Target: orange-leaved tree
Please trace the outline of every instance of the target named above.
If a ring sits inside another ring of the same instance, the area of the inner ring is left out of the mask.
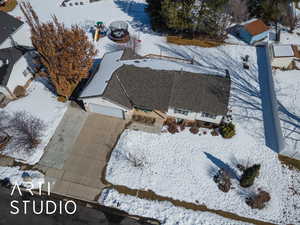
[[[56,16],[52,16],[53,21],[42,23],[29,2],[23,2],[20,6],[22,11],[26,18],[26,20],[31,29],[31,38],[33,45],[41,56],[41,63],[47,68],[47,73],[55,88],[58,95],[66,98],[70,97],[73,91],[81,80],[88,77],[89,71],[93,63],[93,58],[97,52],[91,42],[89,41],[85,31],[76,25],[72,25],[69,29],[63,23],[59,22]]]

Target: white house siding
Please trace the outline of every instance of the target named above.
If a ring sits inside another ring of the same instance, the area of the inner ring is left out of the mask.
[[[125,117],[127,117],[127,112],[130,111],[126,108],[119,105],[113,103],[101,97],[95,97],[93,98],[88,98],[82,99],[86,109],[87,109],[87,111],[99,113],[101,114],[100,109],[101,108],[96,109],[95,105],[97,105],[101,107],[103,114],[108,115],[110,109],[111,113],[111,116],[118,114],[117,111],[123,111]],[[115,116],[118,117],[120,116]]]
[[[272,66],[274,67],[283,68],[287,68],[292,62],[294,58],[292,57],[283,57],[279,58],[273,58],[272,62]]]
[[[10,95],[6,88],[2,86],[0,86],[0,93],[2,93],[6,96],[10,96]]]
[[[14,90],[18,85],[23,86],[24,86],[29,79],[32,78],[32,74],[26,71],[28,70],[26,69],[28,65],[26,60],[24,56],[22,56],[15,64],[12,71],[11,72],[9,80],[6,86],[12,93]]]
[[[197,112],[199,113],[193,112],[189,112],[189,114],[187,116],[182,114],[176,113],[174,112],[174,108],[169,108],[167,114],[168,115],[177,118],[189,120],[199,120],[207,122],[216,123],[214,124],[219,124],[221,121],[223,117],[222,115],[219,115],[215,118],[217,119],[207,118],[209,117],[204,117],[202,116],[202,112]]]

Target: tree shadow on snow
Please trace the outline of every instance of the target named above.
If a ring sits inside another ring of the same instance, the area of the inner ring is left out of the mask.
[[[201,48],[193,46],[185,46],[165,45],[159,44],[158,47],[160,48],[163,55],[170,55],[177,57],[193,60],[194,64],[200,66],[213,69],[223,70],[227,69],[230,73],[232,83],[231,88],[231,92],[229,108],[236,107],[241,108],[240,112],[233,111],[233,116],[242,121],[259,121],[261,125],[263,121],[262,113],[263,115],[262,94],[261,85],[257,74],[259,69],[257,62],[249,63],[249,69],[247,70],[243,68],[243,62],[234,58],[225,50],[221,48],[218,48],[219,54],[215,52],[211,53],[205,50],[205,54],[200,50]],[[299,127],[300,129],[300,118],[286,108],[278,101],[280,117],[280,121],[282,125],[283,133],[287,133],[284,138],[297,142],[300,141],[300,135],[295,138],[293,135],[300,134]],[[253,127],[248,127],[248,131],[252,132],[252,135],[257,136],[261,140],[266,142],[265,133],[259,132]],[[282,92],[279,88],[275,86],[275,93],[277,94]],[[247,125],[252,126],[251,122]],[[273,151],[278,152],[273,149]]]
[[[204,152],[204,153],[208,159],[218,167],[218,168],[223,169],[228,173],[231,178],[239,180],[239,178],[235,170],[231,168],[228,164],[225,163],[221,160],[210,154],[211,153]]]
[[[144,33],[153,33],[150,23],[150,19],[146,11],[145,10],[147,6],[147,4],[145,3],[132,1],[122,0],[114,0],[114,3],[124,12],[129,16],[132,17],[132,21],[128,21],[128,22],[134,30],[138,31],[142,31]]]

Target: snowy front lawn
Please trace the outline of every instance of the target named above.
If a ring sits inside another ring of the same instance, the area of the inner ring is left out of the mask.
[[[278,224],[297,223],[300,219],[296,209],[300,206],[300,196],[295,194],[290,190],[297,185],[291,181],[299,178],[300,174],[283,167],[280,163],[275,152],[265,146],[264,127],[262,113],[261,97],[256,58],[256,47],[236,46],[223,46],[216,48],[200,48],[189,46],[181,46],[169,45],[167,52],[173,52],[172,56],[178,56],[193,57],[197,64],[212,67],[227,68],[230,72],[232,83],[230,104],[237,135],[232,139],[226,140],[219,136],[215,138],[209,134],[200,136],[191,134],[188,130],[174,135],[164,133],[159,135],[127,130],[123,133],[111,156],[107,169],[106,178],[111,184],[123,185],[133,189],[151,190],[159,195],[196,204],[205,204],[208,208],[219,209],[235,213],[242,216],[268,221]],[[237,163],[250,166],[256,163],[261,163],[260,175],[255,181],[255,185],[250,188],[240,188],[238,180],[241,174],[237,169]],[[213,176],[220,167],[230,168],[234,177],[232,181],[233,188],[228,193],[224,193],[219,190],[213,180]],[[259,188],[270,193],[271,199],[263,210],[252,209],[245,203],[245,199]],[[249,70],[243,69],[241,57],[250,54]],[[143,162],[136,167],[128,158],[134,157]]]
[[[274,153],[259,143],[245,132],[241,127],[237,126],[237,134],[234,139],[226,140],[219,137],[214,137],[209,134],[205,136],[194,135],[186,131],[174,135],[170,134],[163,134],[159,135],[127,130],[123,133],[111,156],[109,164],[107,168],[106,179],[113,184],[124,185],[133,189],[150,190],[154,191],[157,195],[167,196],[175,199],[198,204],[204,204],[210,208],[228,211],[244,216],[280,223],[283,218],[286,223],[290,218],[286,217],[285,211],[292,212],[293,209],[285,208],[285,202],[287,202],[289,181],[292,175],[292,172],[282,167]],[[239,187],[237,178],[241,176],[236,167],[237,162],[248,166],[254,163],[261,163],[261,167],[260,174],[253,187],[245,189]],[[237,177],[232,180],[234,189],[230,190],[229,193],[224,193],[219,190],[213,180],[213,176],[220,167],[231,167],[232,171]],[[245,198],[258,188],[268,191],[271,195],[271,200],[265,209],[261,210],[252,210],[245,202]],[[143,165],[135,167],[128,158],[128,154],[143,161]],[[299,195],[297,200],[300,201]]]
[[[279,105],[279,113],[282,129],[283,135],[285,139],[286,146],[285,147],[285,152],[291,156],[295,156],[300,159],[300,107],[300,88],[299,90],[300,82],[300,71],[296,70],[284,71],[277,70],[273,73],[274,75],[274,80],[275,88]]]
[[[164,225],[192,225],[201,224],[212,225],[210,224],[219,225],[247,225],[248,223],[236,221],[224,218],[215,214],[207,212],[197,212],[192,210],[188,210],[181,207],[177,207],[170,203],[166,201],[152,201],[140,199],[133,196],[126,195],[118,193],[116,190],[110,189],[106,189],[102,194],[98,202],[107,206],[116,207],[127,212],[132,215],[134,215],[152,218],[159,220]]]
[[[26,187],[34,189],[38,189],[44,182],[44,175],[38,171],[25,170],[25,171],[20,170],[20,167],[0,167],[0,181],[6,179],[4,178],[9,178],[10,183],[13,185],[17,185]],[[23,179],[24,173],[26,173],[26,176],[30,175],[30,181],[25,179]]]
[[[14,158],[18,161],[28,164],[34,164],[38,162],[44,153],[44,149],[53,135],[57,126],[60,122],[67,108],[67,104],[65,103],[58,102],[56,96],[51,93],[41,82],[33,81],[30,86],[27,90],[27,96],[11,102],[3,109],[10,114],[13,114],[14,112],[25,111],[34,116],[39,118],[44,122],[46,126],[46,130],[39,146],[31,151],[27,151],[21,150],[17,151],[10,144],[0,153]]]

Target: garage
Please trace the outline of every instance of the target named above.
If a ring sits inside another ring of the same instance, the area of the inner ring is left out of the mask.
[[[119,118],[124,119],[124,111],[120,109],[111,107],[105,106],[89,103],[88,106],[90,112],[96,113],[109,116],[115,117]]]

